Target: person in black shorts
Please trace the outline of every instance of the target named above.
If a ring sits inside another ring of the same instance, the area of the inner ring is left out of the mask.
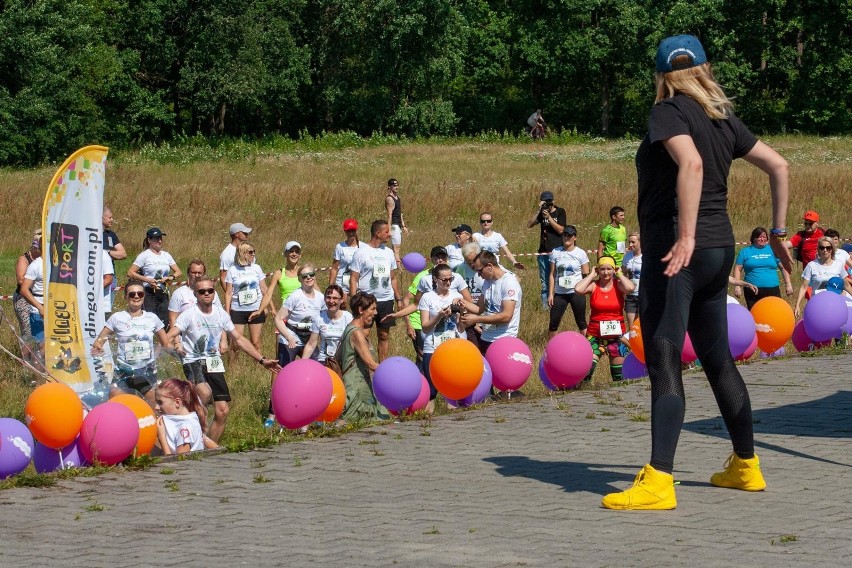
[[[742,158],[768,174],[772,198],[773,248],[782,252],[789,193],[788,164],[779,154],[757,139],[733,113],[731,103],[714,79],[702,45],[695,36],[681,35],[662,40],[656,55],[657,100],[649,115],[648,132],[637,151],[638,211],[643,251],[639,315],[651,385],[652,439],[651,461],[638,473],[632,488],[604,496],[602,506],[612,509],[674,509],[677,504],[672,474],[674,456],[685,413],[685,399],[680,357],[687,330],[715,396],[732,441],[733,451],[723,471],[711,476],[712,485],[749,491],[759,491],[766,487],[754,449],[751,406],[748,391],[728,349],[726,290],[734,255],[734,235],[727,211],[727,180],[732,160]]]

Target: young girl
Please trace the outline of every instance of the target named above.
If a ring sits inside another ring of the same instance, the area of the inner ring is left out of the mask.
[[[188,381],[171,378],[162,382],[156,389],[156,410],[160,415],[157,421],[158,431],[158,442],[164,455],[180,454],[217,446],[203,434],[202,424],[206,424],[206,408],[200,403],[193,384]]]

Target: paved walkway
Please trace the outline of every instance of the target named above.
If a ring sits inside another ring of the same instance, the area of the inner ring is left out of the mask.
[[[307,440],[259,451],[158,465],[150,470],[62,481],[55,488],[0,491],[0,566],[430,566],[849,566],[852,562],[852,383],[852,355],[752,363],[743,368],[753,399],[757,443],[769,488],[756,494],[713,488],[708,476],[721,467],[731,448],[703,374],[687,376],[688,416],[677,455],[678,509],[667,512],[615,512],[599,508],[601,495],[628,486],[650,452],[647,381],[598,393],[584,392],[535,401],[503,403],[422,422],[394,424],[334,439]]]

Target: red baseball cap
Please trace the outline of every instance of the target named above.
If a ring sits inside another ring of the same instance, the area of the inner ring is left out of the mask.
[[[813,210],[809,210],[804,213],[803,218],[803,219],[808,221],[819,222],[819,214]]]
[[[344,231],[353,230],[357,230],[358,228],[358,223],[355,219],[349,218],[350,219],[346,219],[343,223],[343,229]]]

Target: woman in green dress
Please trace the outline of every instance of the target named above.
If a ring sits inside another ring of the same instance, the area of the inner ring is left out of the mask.
[[[347,422],[361,420],[384,419],[390,418],[388,412],[376,399],[372,390],[371,373],[375,371],[379,364],[372,346],[367,339],[367,332],[372,326],[377,313],[377,299],[371,294],[358,292],[350,299],[350,306],[354,319],[343,332],[338,349],[338,358],[342,371],[342,378],[346,391],[346,405],[340,420]]]

